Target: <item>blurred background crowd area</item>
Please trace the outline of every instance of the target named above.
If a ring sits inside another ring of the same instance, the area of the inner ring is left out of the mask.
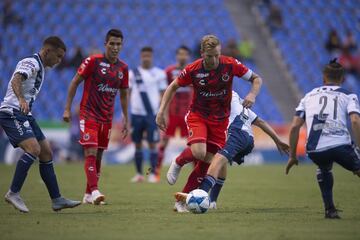
[[[132,69],[139,65],[140,47],[147,45],[154,47],[154,61],[157,66],[164,68],[175,62],[175,49],[181,45],[186,45],[192,49],[192,59],[199,58],[199,41],[204,34],[215,34],[222,40],[223,54],[237,58],[264,78],[264,86],[254,107],[254,112],[277,127],[282,128],[288,124],[297,102],[303,94],[322,83],[321,67],[334,57],[347,69],[345,88],[358,94],[360,93],[360,54],[358,46],[360,39],[360,0],[304,0],[300,1],[286,0],[108,0],[31,0],[1,0],[0,3],[1,11],[0,60],[0,94],[4,96],[8,82],[17,63],[22,57],[30,55],[38,51],[44,38],[49,35],[58,35],[63,38],[68,48],[64,61],[56,68],[48,71],[42,90],[33,109],[33,113],[43,126],[58,126],[61,121],[68,86],[82,60],[89,55],[102,52],[106,32],[111,28],[119,28],[124,32],[125,40],[120,56]],[[234,89],[243,97],[251,87],[246,82],[234,80]],[[116,121],[120,120],[121,112],[117,103],[115,114]],[[7,141],[0,128],[0,147],[4,147],[1,141]],[[77,131],[73,129],[68,135],[74,139]],[[82,93],[78,92],[75,102],[79,102]]]

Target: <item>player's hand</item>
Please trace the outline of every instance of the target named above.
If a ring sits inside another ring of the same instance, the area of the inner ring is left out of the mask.
[[[166,121],[164,114],[159,112],[156,116],[156,123],[160,130],[165,131],[166,131],[167,126]]]
[[[29,112],[30,111],[29,106],[25,99],[21,98],[19,101],[20,110],[23,114],[27,115]]]
[[[124,121],[123,124],[121,132],[122,132],[122,139],[125,139],[127,137],[128,133],[128,122],[126,121]]]
[[[290,148],[288,144],[281,141],[280,141],[276,142],[276,144],[277,148],[280,153],[280,154],[284,154],[289,155]]]
[[[256,95],[252,93],[249,93],[245,98],[242,105],[246,108],[251,108],[255,102],[256,98]]]
[[[292,166],[297,165],[298,165],[298,161],[299,162],[297,158],[295,157],[290,157],[287,164],[286,169],[286,174],[290,173],[289,172],[292,167]]]
[[[70,122],[71,117],[71,113],[70,110],[65,110],[63,114],[63,120],[66,122]]]

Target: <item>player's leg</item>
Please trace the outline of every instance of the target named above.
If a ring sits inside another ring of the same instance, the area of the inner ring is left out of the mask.
[[[40,146],[37,141],[34,134],[27,117],[19,113],[13,112],[15,113],[0,112],[0,124],[4,131],[8,137],[11,144],[15,147],[21,147],[24,151],[24,153],[17,162],[15,171],[11,185],[9,190],[5,196],[5,200],[11,204],[17,209],[23,212],[30,212],[23,201],[20,196],[20,192],[27,175],[28,171],[33,163],[37,158],[40,153]]]
[[[146,128],[148,145],[149,145],[150,156],[149,161],[150,159],[150,172],[148,176],[148,182],[153,183],[157,183],[158,181],[156,177],[156,167],[158,158],[157,143],[159,142],[160,138],[160,134],[157,126],[155,121],[155,117],[148,117],[147,120],[147,126]]]
[[[136,115],[132,115],[131,118],[132,131],[131,133],[132,141],[134,142],[135,146],[135,150],[134,161],[136,170],[136,174],[135,175],[130,181],[134,183],[140,182],[144,181],[143,172],[143,165],[142,167],[143,161],[143,149],[142,145],[143,133],[146,128],[146,121],[145,117]]]
[[[158,149],[158,157],[156,167],[156,176],[159,181],[160,181],[160,177],[162,165],[164,157],[165,150],[167,146],[169,141],[169,138],[165,133],[161,138]]]
[[[179,156],[174,160],[172,162],[167,173],[167,180],[170,185],[175,184],[180,172],[182,167],[187,163],[199,160],[204,160],[206,156],[207,149],[206,145],[207,133],[207,128],[205,120],[199,117],[195,114],[190,113],[186,118],[186,122],[189,130],[188,143],[189,147],[185,148]]]
[[[356,175],[360,177],[360,153],[354,146],[348,145],[344,145],[346,146],[340,146],[335,149],[336,153],[336,157],[335,162],[336,162],[344,168]]]
[[[313,153],[308,154],[309,157],[318,167],[316,174],[317,181],[320,189],[324,205],[325,211],[325,218],[329,218],[334,219],[340,218],[335,207],[333,199],[333,188],[334,180],[332,171],[333,159],[332,161],[334,152],[331,149],[326,151]]]
[[[41,149],[39,157],[39,169],[41,177],[45,184],[47,188],[49,194],[52,201],[52,210],[57,211],[67,208],[72,208],[77,206],[82,203],[79,201],[75,201],[67,199],[61,196],[56,176],[53,165],[52,155],[52,151],[49,143],[46,139],[42,139],[39,143]]]

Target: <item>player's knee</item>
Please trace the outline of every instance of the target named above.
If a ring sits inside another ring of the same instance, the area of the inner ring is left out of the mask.
[[[84,153],[85,157],[92,156],[97,156],[97,148],[85,148]]]
[[[195,159],[202,160],[202,161],[205,160],[206,155],[206,151],[195,149],[197,150],[192,151],[192,153]]]
[[[34,156],[37,157],[40,155],[41,151],[40,145],[35,141],[25,145],[24,150],[25,152],[29,153]]]

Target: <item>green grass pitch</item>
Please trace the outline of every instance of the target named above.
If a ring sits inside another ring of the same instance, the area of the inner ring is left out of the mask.
[[[21,193],[30,210],[30,214],[20,214],[2,200],[0,204],[0,239],[8,240],[17,239],[98,239],[248,239],[338,239],[360,239],[360,179],[336,166],[334,170],[335,181],[334,194],[337,207],[343,210],[341,214],[343,220],[324,220],[323,215],[322,204],[318,187],[315,178],[315,165],[304,165],[294,168],[289,176],[284,176],[284,165],[234,167],[229,168],[229,175],[225,186],[218,202],[218,210],[199,215],[189,213],[179,214],[172,211],[173,203],[173,193],[183,186],[190,168],[185,168],[178,183],[174,186],[169,186],[163,179],[161,184],[130,184],[129,180],[134,173],[133,166],[104,166],[100,186],[107,198],[109,204],[105,206],[82,205],[74,209],[69,209],[56,213],[51,210],[48,195],[39,175],[36,164],[34,164]],[[81,164],[72,165],[57,165],[56,170],[61,189],[63,195],[73,199],[82,199],[86,179]],[[4,195],[10,183],[14,168],[0,164],[0,194]]]

